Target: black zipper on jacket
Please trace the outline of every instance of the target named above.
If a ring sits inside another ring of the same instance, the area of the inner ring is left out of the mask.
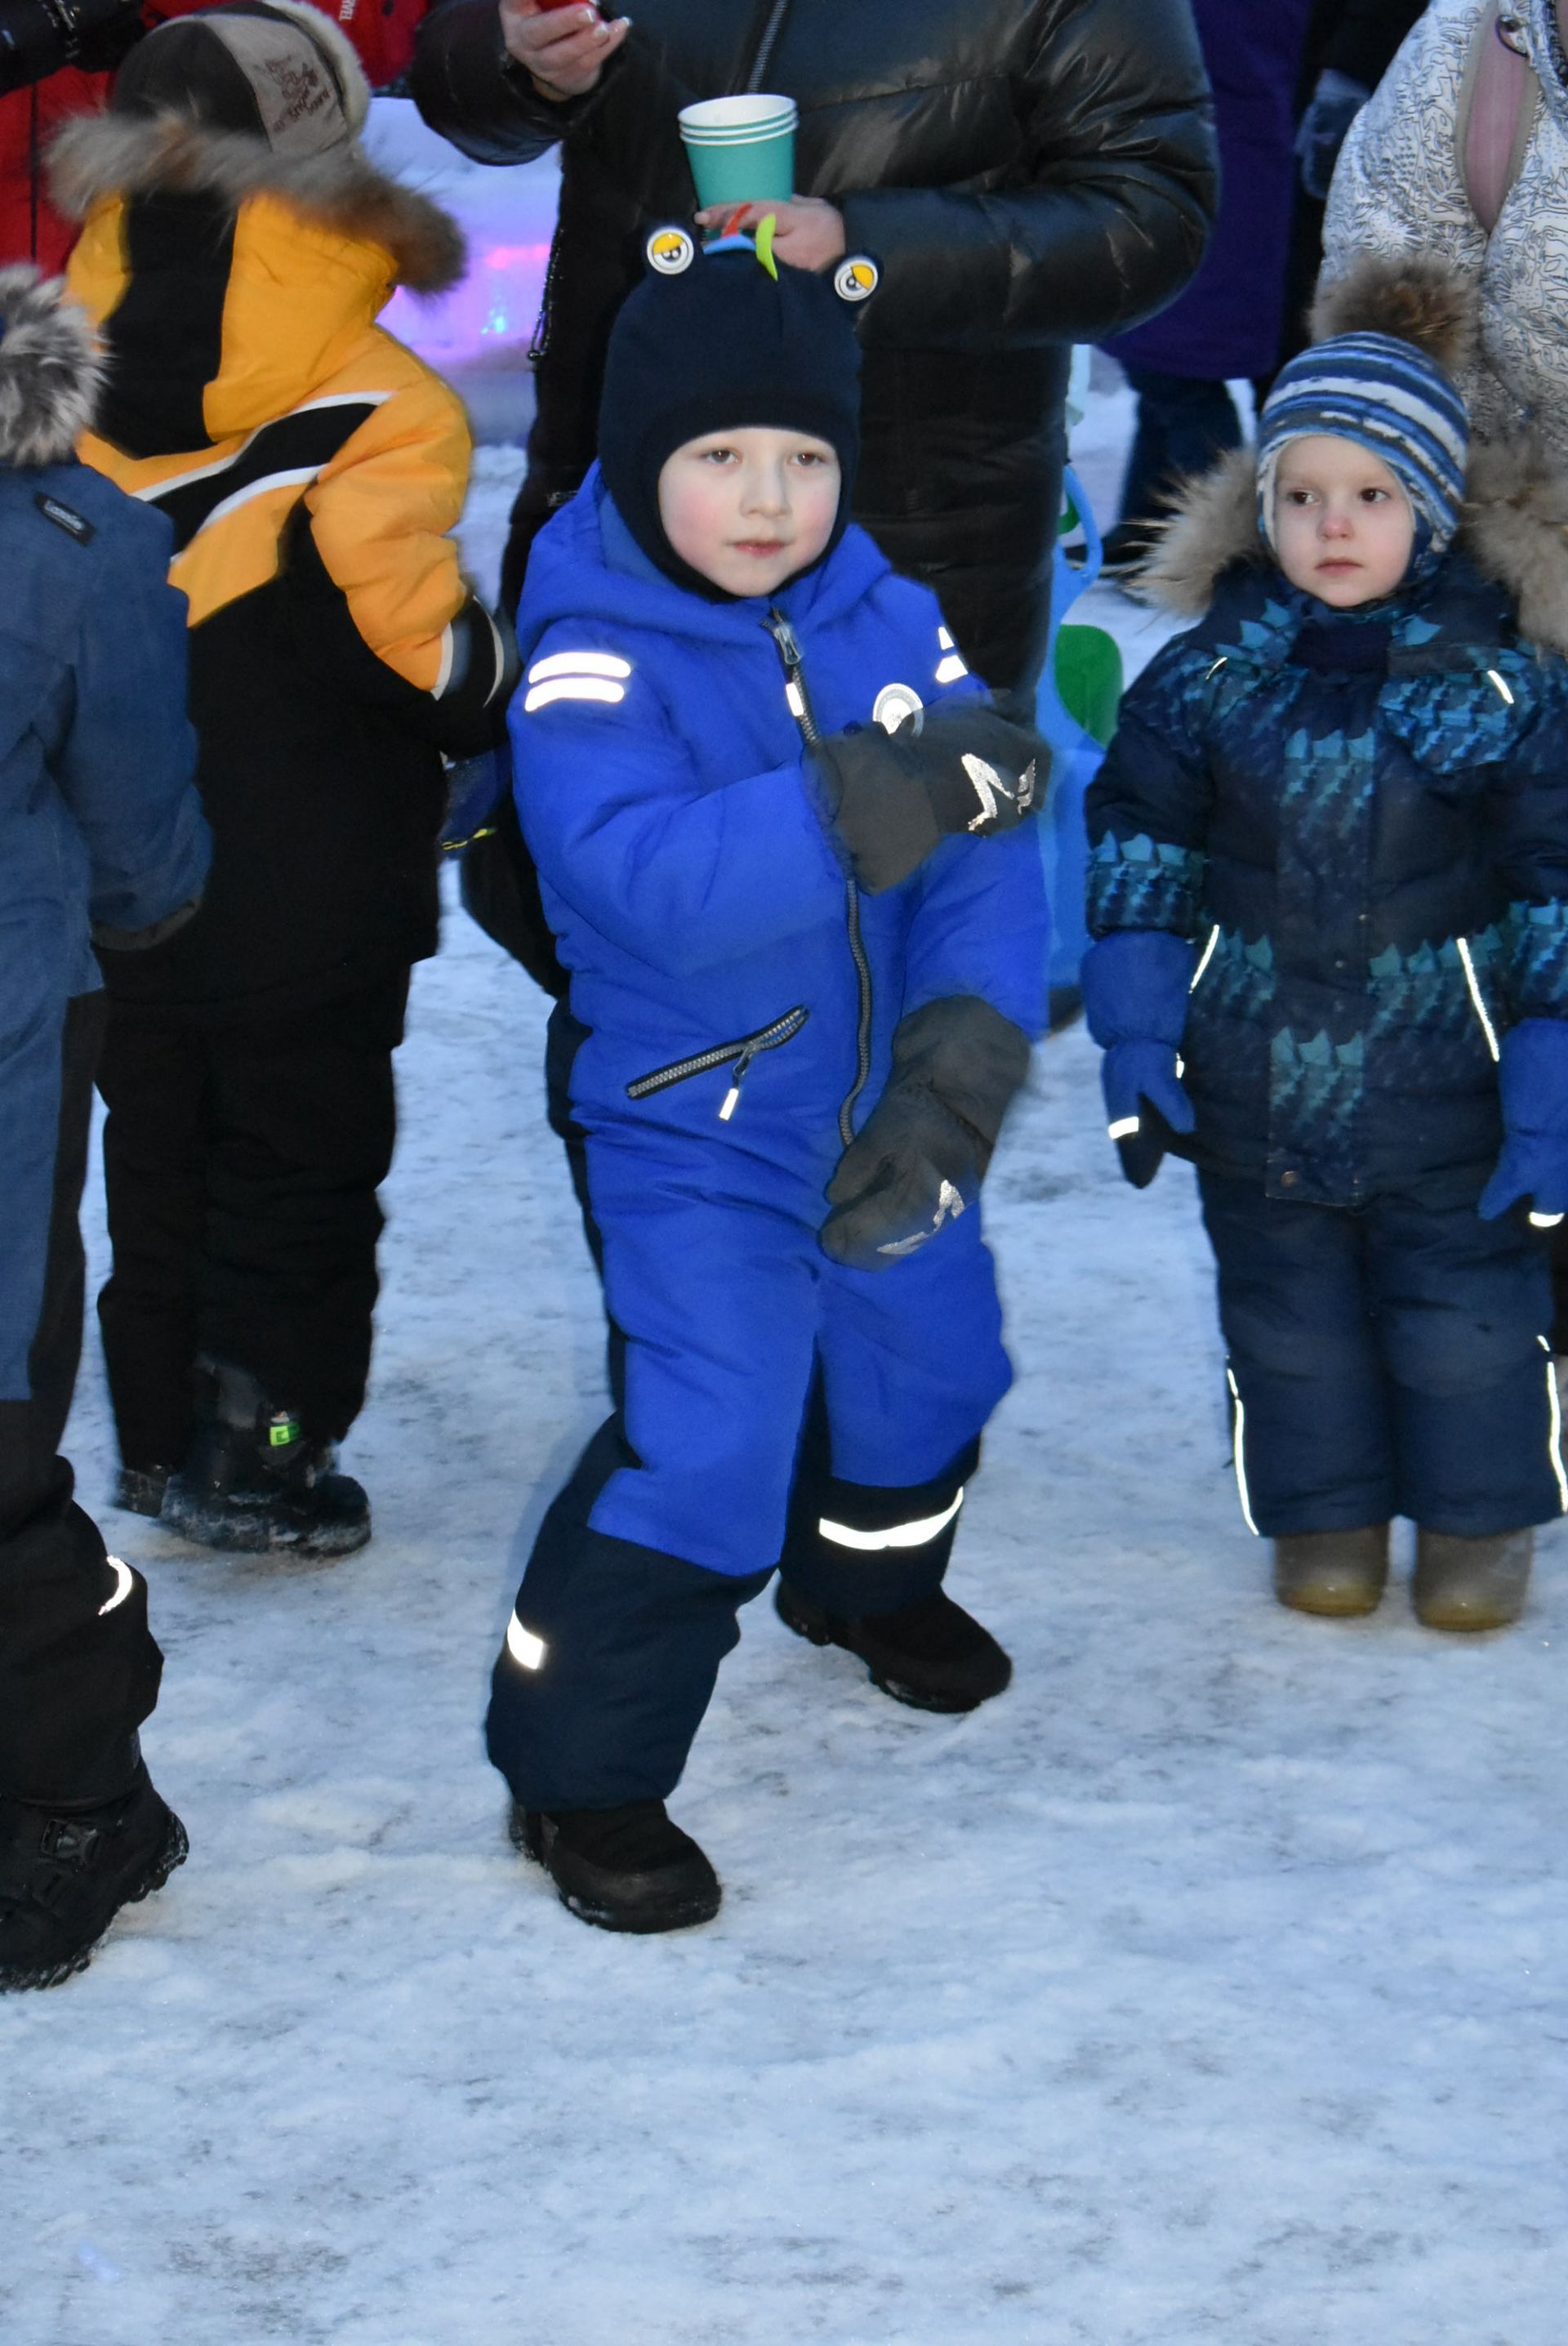
[[[777,1048],[799,1033],[810,1015],[806,1006],[799,1005],[764,1028],[688,1056],[645,1075],[626,1085],[626,1096],[636,1100],[657,1094],[728,1062],[734,1062],[730,1087],[718,1112],[720,1120],[729,1121],[738,1102],[740,1086],[751,1063],[758,1054]]]
[[[759,26],[744,77],[732,84],[732,91],[756,92],[759,89],[789,5],[789,0],[760,0],[756,20]]]
[[[846,881],[846,929],[857,974],[859,995],[856,1076],[839,1110],[839,1127],[842,1145],[847,1148],[854,1139],[853,1110],[869,1077],[873,1004],[871,971],[862,939],[858,889],[852,877]],[[777,607],[771,607],[766,623],[776,642],[784,668],[787,702],[807,747],[813,747],[821,738],[809,701],[799,648],[789,620]]]

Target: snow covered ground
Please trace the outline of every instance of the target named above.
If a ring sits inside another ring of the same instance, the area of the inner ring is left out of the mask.
[[[990,1178],[989,1206],[1018,1372],[966,1515],[953,1583],[1014,1652],[1014,1689],[968,1720],[901,1711],[845,1656],[809,1650],[754,1606],[675,1808],[716,1857],[728,1896],[714,1928],[661,1942],[620,1942],[578,1925],[505,1842],[503,1792],[478,1739],[487,1674],[536,1515],[603,1408],[596,1292],[538,1094],[543,1001],[458,914],[414,985],[373,1394],[345,1461],[371,1485],[379,1530],[364,1555],[319,1570],[219,1559],[109,1513],[110,1540],[147,1569],[168,1669],[148,1755],[191,1830],[191,1862],[62,1991],[0,2003],[0,2340],[16,2346],[1563,2346],[1568,2112],[1562,1537],[1547,1535],[1536,1600],[1517,1633],[1469,1644],[1420,1632],[1400,1589],[1369,1624],[1315,1625],[1274,1607],[1230,1478],[1207,1259],[1185,1170],[1134,1196],[1104,1140],[1093,1051],[1078,1032],[1046,1047]],[[69,1440],[89,1504],[106,1499],[112,1437],[90,1355]],[[1125,401],[1102,392],[1076,443],[1104,507],[1125,423]],[[516,455],[484,452],[470,540],[476,567],[494,551]],[[1160,631],[1108,593],[1095,598],[1136,662]],[[87,1211],[96,1273],[106,1264],[97,1195]]]

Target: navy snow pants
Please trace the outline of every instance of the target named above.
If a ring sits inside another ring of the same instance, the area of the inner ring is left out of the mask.
[[[77,1219],[89,1137],[94,1068],[104,1027],[104,996],[96,993],[76,997],[0,1054],[0,1160],[5,1211],[0,1219],[0,1355],[7,1364],[0,1379],[0,1794],[79,1803],[112,1800],[129,1787],[137,1761],[137,1730],[156,1702],[163,1659],[148,1628],[146,1584],[139,1574],[107,1556],[97,1527],[75,1500],[72,1470],[58,1452],[74,1390],[82,1337],[85,1267]]]
[[[661,1158],[657,1136],[633,1145],[596,1136],[588,1140],[588,1182],[602,1246],[606,1301],[624,1368],[624,1402],[593,1441],[541,1526],[493,1679],[488,1751],[524,1807],[555,1810],[666,1798],[677,1781],[724,1657],[738,1640],[738,1611],[780,1566],[793,1588],[829,1611],[864,1615],[897,1610],[936,1590],[948,1566],[963,1486],[978,1462],[980,1432],[1010,1382],[991,1260],[971,1212],[926,1248],[879,1274],[848,1271],[829,1261],[816,1243],[823,1206],[819,1181],[768,1167],[769,1204],[705,1195],[685,1143]]]
[[[1238,1485],[1251,1527],[1267,1536],[1378,1525],[1400,1515],[1439,1533],[1479,1537],[1547,1521],[1568,1503],[1556,1448],[1557,1416],[1548,1338],[1553,1304],[1547,1243],[1520,1218],[1481,1222],[1471,1204],[1438,1210],[1402,1196],[1384,1196],[1353,1210],[1271,1199],[1259,1181],[1205,1174],[1199,1178],[1205,1222],[1217,1257],[1220,1317],[1232,1382]]]

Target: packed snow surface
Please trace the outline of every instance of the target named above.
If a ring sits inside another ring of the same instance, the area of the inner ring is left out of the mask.
[[[191,1862],[62,1990],[1,2003],[0,2339],[14,2346],[1563,2346],[1567,2132],[1562,1537],[1546,1535],[1536,1596],[1517,1632],[1470,1643],[1421,1632],[1400,1587],[1370,1623],[1319,1625],[1277,1609],[1231,1482],[1208,1266],[1188,1173],[1169,1166],[1145,1196],[1124,1188],[1104,1136],[1094,1051],[1079,1031],[1044,1048],[987,1186],[1017,1374],[967,1508],[952,1584],[1015,1655],[1012,1692],[958,1721],[901,1710],[844,1655],[803,1647],[756,1604],[674,1805],[727,1882],[718,1924],[664,1941],[617,1940],[578,1924],[505,1841],[504,1792],[479,1744],[487,1677],[534,1523],[603,1407],[598,1298],[540,1095],[543,998],[456,912],[412,990],[373,1393],[344,1461],[372,1489],[378,1532],[363,1555],[315,1569],[205,1555],[135,1518],[103,1512],[111,1544],[146,1569],[168,1668],[148,1754],[191,1831]],[[69,1440],[87,1504],[106,1509],[113,1442],[91,1349]],[[473,558],[490,562],[517,460],[486,450],[474,498]],[[1076,452],[1108,484],[1125,403],[1098,397]],[[1114,617],[1135,666],[1164,632],[1105,592],[1074,617]],[[95,1276],[107,1260],[96,1186],[86,1210]]]

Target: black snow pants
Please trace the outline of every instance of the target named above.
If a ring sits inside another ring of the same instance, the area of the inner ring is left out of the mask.
[[[124,1564],[107,1557],[100,1533],[73,1497],[73,1471],[58,1451],[72,1398],[81,1346],[85,1267],[77,1218],[86,1166],[95,1066],[104,1025],[104,997],[94,993],[71,1001],[65,1016],[58,1119],[42,1299],[28,1355],[28,1395],[0,1401],[0,1794],[82,1803],[112,1799],[128,1787],[137,1761],[137,1729],[156,1705],[163,1658],[148,1630],[146,1582]]]
[[[392,1053],[402,1037],[409,980],[406,969],[372,987],[279,1017],[224,1018],[114,1005],[98,1078],[108,1113],[104,1147],[113,1270],[97,1305],[123,1464],[143,1472],[178,1464],[192,1436],[195,1362],[204,1355],[252,1373],[274,1404],[298,1415],[309,1441],[338,1443],[364,1402],[378,1288],[376,1246],[383,1223],[376,1191],[390,1168],[396,1130]]]

